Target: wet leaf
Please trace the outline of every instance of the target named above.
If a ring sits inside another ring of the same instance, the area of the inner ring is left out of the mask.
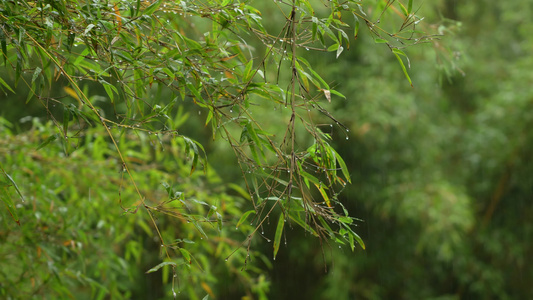
[[[277,254],[280,246],[281,239],[283,232],[285,221],[285,217],[283,213],[281,213],[279,217],[275,235],[273,247],[274,249],[273,256],[275,261],[275,259]]]
[[[167,266],[171,266],[175,267],[178,265],[174,262],[163,262],[150,269],[146,272],[146,274],[155,272],[162,268],[162,267]],[[180,249],[181,251],[181,248]]]
[[[244,222],[245,222],[249,215],[253,213],[255,214],[256,213],[255,210],[250,210],[246,212],[242,215],[237,224],[236,227],[237,228]]]
[[[151,15],[158,9],[162,2],[162,0],[159,0],[154,2],[145,9],[143,13],[145,15]]]
[[[403,62],[399,54],[395,52],[393,52],[394,54],[397,58],[401,66],[403,71],[411,86],[412,88],[413,86],[411,79]]]

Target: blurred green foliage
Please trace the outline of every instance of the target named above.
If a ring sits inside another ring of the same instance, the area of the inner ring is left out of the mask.
[[[332,245],[325,258],[332,266],[324,275],[322,254],[313,252],[297,260],[290,255],[284,263],[297,263],[290,268],[301,270],[295,278],[313,278],[305,295],[306,299],[530,299],[533,295],[532,282],[533,228],[533,168],[531,157],[533,145],[533,99],[531,65],[533,61],[530,51],[533,40],[529,33],[533,24],[526,15],[531,13],[532,6],[522,1],[495,2],[491,1],[466,2],[448,0],[422,4],[414,2],[428,21],[445,34],[437,43],[407,50],[411,61],[412,90],[401,78],[402,72],[387,62],[395,59],[388,54],[372,51],[373,42],[362,34],[353,48],[337,60],[334,56],[322,61],[325,79],[336,80],[337,90],[352,97],[334,103],[332,111],[350,130],[349,141],[344,141],[344,133],[334,130],[335,146],[349,165],[353,182],[340,196],[351,214],[363,220],[359,225],[368,250],[353,255]],[[280,279],[273,289],[286,293],[295,283]],[[275,264],[274,271],[285,269]],[[301,240],[293,239],[292,244],[299,244]]]
[[[135,176],[138,187],[147,198],[146,205],[154,205],[152,214],[165,240],[170,242],[166,247],[180,256],[168,260],[158,242],[156,230],[147,213],[127,214],[121,206],[136,199],[136,189],[127,180],[119,160],[115,156],[104,130],[96,128],[88,130],[85,135],[68,140],[58,139],[39,149],[58,129],[49,122],[43,124],[36,118],[26,118],[32,125],[31,129],[23,133],[14,134],[8,121],[1,119],[0,164],[10,171],[25,201],[17,200],[16,209],[20,225],[14,222],[7,210],[1,209],[0,216],[2,227],[0,231],[2,266],[0,273],[0,296],[7,299],[26,299],[34,297],[49,299],[67,298],[86,299],[129,299],[133,298],[154,299],[164,298],[173,290],[188,299],[194,299],[203,294],[232,298],[253,294],[262,295],[269,290],[262,270],[269,267],[269,261],[256,251],[236,250],[251,227],[249,223],[243,223],[236,229],[236,218],[247,200],[223,186],[221,178],[211,171],[204,176],[197,172],[190,176],[190,159],[184,151],[184,142],[179,140],[150,145],[148,135],[142,134],[140,140],[124,134],[119,142],[129,161],[137,165]],[[162,260],[167,264],[153,274],[148,271]],[[240,270],[247,254],[253,257],[246,270]],[[219,227],[215,218],[207,217],[211,214],[219,214],[225,225]],[[173,284],[171,266],[175,265],[179,279]],[[64,156],[65,143],[72,143],[73,151]],[[17,199],[16,191],[4,187],[2,191]],[[225,259],[231,255],[231,259],[224,264]]]

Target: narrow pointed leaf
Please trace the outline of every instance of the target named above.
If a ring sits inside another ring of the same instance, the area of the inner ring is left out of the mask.
[[[49,137],[39,145],[36,149],[37,150],[38,150],[45,147],[46,146],[51,142],[57,139],[57,134],[55,134]]]
[[[285,221],[284,217],[285,217],[283,213],[281,213],[279,218],[275,235],[274,242],[273,246],[274,250],[273,254],[274,258],[275,259],[278,252],[284,227]]]
[[[157,271],[163,267],[169,265],[174,266],[174,267],[178,265],[174,262],[163,262],[159,264],[152,268],[145,273],[149,274],[147,273],[152,273]]]
[[[159,0],[153,3],[146,8],[143,13],[145,15],[151,15],[158,9],[162,2],[163,1]]]
[[[395,52],[393,52],[394,54],[397,58],[401,66],[403,71],[411,86],[412,88],[413,86],[411,79],[403,62],[399,54]]]
[[[24,197],[18,186],[11,176],[3,170],[3,167],[2,170],[7,179],[8,179],[16,190],[19,195],[24,203],[25,200]]]
[[[0,84],[1,84],[6,88],[13,93],[15,93],[11,87],[0,77]]]
[[[253,213],[255,214],[255,211],[254,210],[250,210],[246,212],[242,215],[237,224],[236,227],[237,228],[244,222],[245,222],[248,216]]]

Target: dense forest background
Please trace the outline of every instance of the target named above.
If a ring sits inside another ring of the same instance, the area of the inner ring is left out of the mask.
[[[409,55],[411,87],[395,56],[385,47],[376,47],[375,39],[362,24],[356,40],[340,56],[333,52],[310,51],[301,53],[322,77],[347,99],[333,96],[324,106],[343,126],[330,126],[331,120],[322,115],[322,130],[332,136],[331,144],[345,161],[352,180],[337,197],[350,216],[357,218],[355,230],[367,248],[346,246],[316,238],[300,228],[286,225],[279,252],[271,259],[277,219],[265,221],[260,237],[243,244],[252,224],[237,217],[252,209],[234,152],[225,142],[211,139],[213,133],[204,125],[206,114],[185,101],[175,121],[181,132],[193,137],[204,146],[209,166],[207,172],[191,172],[191,158],[181,149],[192,147],[185,141],[173,141],[166,150],[155,147],[160,141],[148,135],[119,136],[134,165],[138,188],[154,199],[169,196],[179,199],[185,189],[200,214],[216,214],[220,208],[223,222],[232,226],[222,230],[212,223],[208,229],[163,215],[155,217],[163,236],[174,236],[183,257],[177,281],[168,266],[146,274],[164,256],[146,214],[125,214],[119,203],[135,198],[135,193],[113,155],[109,140],[100,128],[88,128],[73,148],[60,140],[46,139],[57,132],[49,114],[64,114],[53,106],[48,113],[37,100],[27,101],[28,90],[20,83],[14,92],[0,92],[0,161],[4,169],[18,185],[16,190],[2,186],[4,192],[16,195],[19,188],[26,201],[14,200],[20,225],[14,222],[9,209],[0,209],[0,295],[9,299],[47,298],[106,299],[167,299],[175,290],[185,299],[285,299],[527,299],[532,297],[533,217],[533,130],[533,68],[532,3],[525,1],[469,1],[443,0],[435,1],[412,1],[418,15],[424,16],[424,30],[443,35],[438,42],[415,45],[404,50]],[[251,1],[262,13],[264,26],[276,31],[284,19],[277,19],[275,8]],[[88,83],[84,87],[97,103],[106,91]],[[258,112],[275,124],[285,117],[277,110]],[[53,88],[68,98],[67,82],[57,81]],[[4,69],[0,75],[10,86],[15,84]]]

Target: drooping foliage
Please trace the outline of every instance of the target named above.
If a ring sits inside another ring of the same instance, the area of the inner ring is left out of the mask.
[[[107,149],[92,159],[111,161],[110,168],[118,173],[107,175],[118,191],[118,204],[126,216],[144,214],[147,224],[146,234],[156,236],[163,262],[148,271],[171,270],[173,284],[183,268],[208,269],[209,263],[193,263],[196,249],[183,241],[211,237],[205,227],[213,227],[223,235],[224,226],[238,227],[245,234],[239,244],[221,239],[222,248],[242,249],[236,252],[225,252],[231,260],[232,253],[242,255],[241,261],[247,267],[254,237],[271,241],[274,260],[286,236],[287,228],[297,227],[327,243],[332,241],[348,245],[352,251],[358,246],[364,248],[364,242],[354,230],[354,220],[337,197],[351,180],[350,169],[334,147],[330,125],[348,137],[349,129],[329,111],[330,104],[345,101],[345,95],[315,70],[314,63],[305,58],[311,51],[325,56],[330,52],[338,60],[360,35],[363,27],[376,48],[388,49],[395,65],[405,76],[400,82],[408,86],[413,84],[408,72],[410,62],[404,50],[411,45],[436,42],[436,36],[427,35],[412,1],[287,1],[255,3],[251,1],[1,1],[0,30],[1,58],[4,73],[0,79],[0,86],[5,92],[23,96],[19,101],[36,102],[55,125],[56,131],[43,138],[37,149],[60,145],[64,154],[70,158],[86,150]],[[178,179],[210,173],[208,166],[213,158],[206,149],[210,139],[224,140],[233,152],[237,163],[231,173],[242,175],[244,190],[236,185],[232,189],[251,202],[251,209],[225,207],[222,201],[204,201],[195,196],[193,184],[177,189],[163,178],[172,172]],[[165,172],[152,174],[154,182],[165,182],[166,197],[150,197],[152,190],[144,185],[143,167],[149,159],[143,156],[151,150],[154,162],[170,154],[179,162],[160,161]],[[3,168],[5,192],[2,198],[12,219],[18,223],[23,220],[14,204],[14,193],[20,193],[12,168]],[[192,224],[195,229],[183,236],[168,230],[157,221],[165,215]],[[95,140],[84,138],[98,128],[105,131],[105,147],[92,146]],[[275,227],[270,237],[262,233],[272,219]],[[135,193],[126,198],[121,192],[127,188]],[[140,144],[128,144],[128,139],[136,139]],[[265,291],[263,287],[255,290],[259,295]],[[265,26],[270,19],[277,23]]]

